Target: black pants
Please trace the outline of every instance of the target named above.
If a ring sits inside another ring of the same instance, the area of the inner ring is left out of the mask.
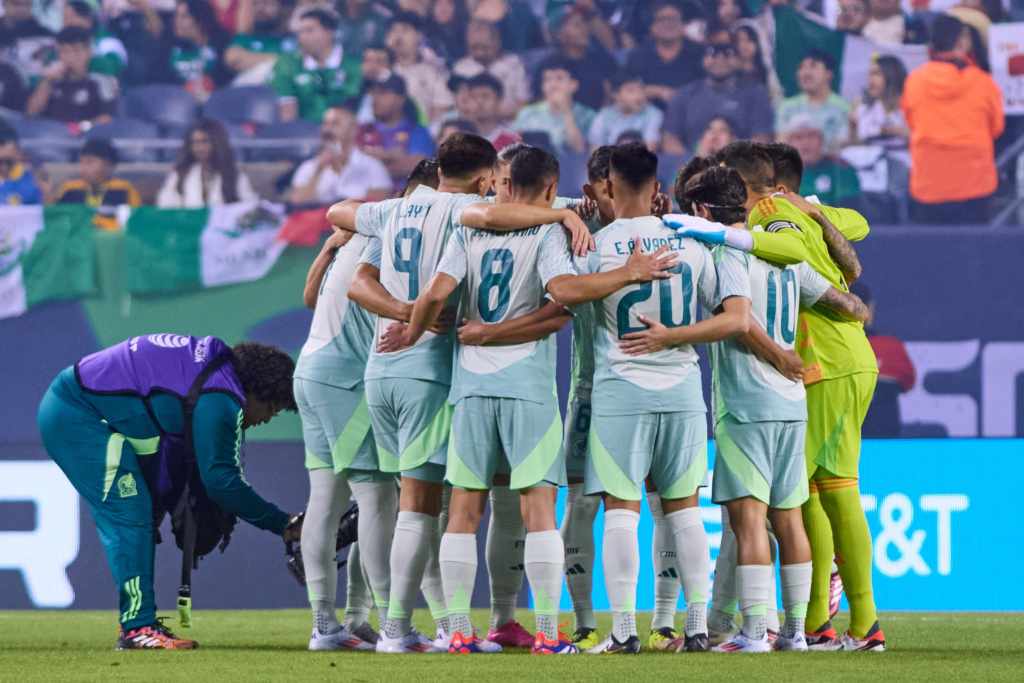
[[[911,217],[914,223],[929,224],[981,224],[988,223],[990,215],[991,196],[987,196],[963,201],[928,204],[912,200],[911,207]]]

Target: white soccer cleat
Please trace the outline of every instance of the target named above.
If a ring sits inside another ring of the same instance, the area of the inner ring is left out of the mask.
[[[794,651],[803,652],[808,651],[808,644],[804,633],[798,632],[792,638],[779,634],[773,645],[774,650],[779,651]]]
[[[350,650],[369,651],[374,649],[374,645],[367,642],[347,628],[342,627],[332,633],[322,634],[314,627],[307,647],[311,651],[323,651]]]
[[[752,639],[740,632],[727,641],[711,649],[712,652],[723,653],[766,653],[771,652],[772,646],[767,639],[767,635],[761,639]]]
[[[451,640],[451,635],[446,633],[442,628],[438,628],[436,632],[436,636],[432,643],[431,653],[447,653]]]
[[[385,635],[381,635],[376,645],[376,652],[380,654],[418,654],[436,652],[433,648],[434,643],[413,628],[407,635],[399,638],[389,638]]]
[[[854,638],[848,630],[840,639],[843,651],[859,651],[884,652],[886,648],[886,642],[884,634],[881,629],[878,621],[876,621],[864,638]]]

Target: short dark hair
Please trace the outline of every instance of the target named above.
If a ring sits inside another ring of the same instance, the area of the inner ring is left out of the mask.
[[[610,145],[603,145],[594,149],[589,158],[587,164],[587,170],[588,182],[593,183],[608,178],[610,167],[610,159],[614,146]]]
[[[486,139],[478,135],[460,132],[452,135],[442,143],[438,151],[438,159],[441,172],[444,176],[452,178],[466,178],[475,172],[492,167],[497,163],[497,152],[491,143]]]
[[[638,71],[630,69],[622,69],[613,76],[611,80],[612,89],[616,91],[626,84],[638,82],[644,84],[644,76]]]
[[[523,142],[516,142],[506,146],[498,153],[497,158],[499,162],[510,164],[517,154],[524,149],[531,146]]]
[[[418,15],[409,11],[396,11],[389,22],[389,28],[397,24],[405,24],[412,27],[419,32],[423,32],[424,20]]]
[[[512,158],[510,168],[510,182],[512,188],[522,190],[535,196],[550,182],[558,180],[560,171],[558,159],[550,153],[540,148],[531,146],[524,146]]]
[[[963,31],[965,24],[957,18],[951,15],[943,14],[939,14],[933,21],[931,27],[931,35],[930,46],[933,51],[938,52],[947,52],[953,50]]]
[[[12,144],[19,145],[19,137],[15,128],[2,119],[0,119],[0,145]]]
[[[682,212],[688,214],[690,211],[689,203],[686,198],[684,189],[688,181],[700,173],[713,166],[716,162],[709,157],[695,156],[684,166],[677,173],[674,184],[674,197]]]
[[[469,120],[461,118],[447,119],[441,123],[441,131],[449,127],[453,127],[458,131],[466,133],[478,134],[479,130],[475,123]]]
[[[61,45],[80,44],[91,45],[92,37],[88,30],[84,28],[76,26],[63,28],[57,35],[56,40],[57,44]]]
[[[90,156],[102,159],[113,165],[118,164],[118,155],[116,149],[109,139],[105,138],[91,138],[84,143],[79,153],[79,158],[87,156]]]
[[[72,0],[65,5],[80,17],[89,19],[95,26],[96,17],[93,9],[90,4],[82,0]]]
[[[468,85],[472,88],[477,88],[481,87],[490,89],[496,94],[499,99],[504,96],[504,88],[500,80],[488,72],[482,72],[468,79]]]
[[[234,368],[244,391],[248,397],[253,397],[260,401],[292,411],[297,410],[293,389],[294,362],[288,354],[273,346],[251,342],[242,342],[232,347]]]
[[[706,206],[713,220],[726,224],[730,224],[744,221],[746,217],[745,203],[747,199],[746,187],[740,174],[734,169],[721,166],[712,166],[693,177],[686,183],[683,194],[688,207],[692,202]]]
[[[300,19],[311,19],[317,21],[325,29],[332,32],[336,31],[340,24],[338,16],[333,12],[322,7],[315,7],[305,11],[300,14]]]
[[[716,155],[717,162],[728,167],[736,169],[749,186],[759,188],[772,188],[775,184],[774,165],[770,156],[761,146],[748,140],[733,141]]]
[[[408,188],[420,185],[426,185],[435,189],[439,186],[439,179],[438,175],[439,165],[437,159],[431,158],[426,158],[419,161],[408,177],[402,194],[404,195]]]
[[[794,192],[798,191],[802,180],[803,170],[803,162],[798,151],[788,143],[772,142],[760,145],[770,158],[772,162],[774,174],[774,184],[782,184]]]
[[[639,189],[646,183],[657,178],[657,156],[642,143],[630,143],[615,146],[611,152],[609,166],[609,173],[619,176],[623,180],[633,189]]]
[[[835,71],[835,59],[830,53],[818,48],[811,48],[802,55],[800,62],[801,63],[809,59],[821,63],[830,71],[834,73]]]

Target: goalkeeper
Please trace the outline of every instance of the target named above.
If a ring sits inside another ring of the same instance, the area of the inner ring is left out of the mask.
[[[296,410],[292,389],[293,360],[277,348],[246,342],[230,348],[218,338],[157,334],[130,339],[85,357],[58,374],[39,405],[38,422],[44,446],[92,511],[118,589],[120,608],[118,649],[194,649],[197,642],[176,637],[157,619],[154,592],[154,509],[171,510],[182,496],[207,499],[224,511],[294,542],[301,534],[301,518],[287,514],[258,495],[244,479],[239,457],[245,428],[265,423],[282,410]],[[199,516],[196,525],[206,533],[214,522]]]

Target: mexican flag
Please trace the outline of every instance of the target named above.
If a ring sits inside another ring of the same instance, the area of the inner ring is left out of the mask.
[[[788,6],[773,6],[772,15],[774,19],[774,60],[776,71],[786,97],[799,94],[796,75],[797,69],[805,54],[810,50],[821,50],[831,55],[837,67],[833,87],[843,98],[853,101],[862,97],[867,83],[869,70],[874,56],[891,55],[900,58],[909,73],[928,59],[927,47],[923,45],[880,45],[860,36],[852,35],[829,28],[822,19],[798,11]]]
[[[268,274],[287,245],[278,235],[285,218],[282,206],[266,202],[247,202],[200,209],[160,209],[153,207],[141,207],[133,211],[127,223],[125,242],[126,283],[129,292],[136,294],[157,294],[212,287],[260,279]]]
[[[93,210],[83,206],[59,205],[55,206],[13,206],[0,208],[0,319],[21,315],[29,308],[44,301],[83,297],[96,290],[94,227],[92,222]]]

